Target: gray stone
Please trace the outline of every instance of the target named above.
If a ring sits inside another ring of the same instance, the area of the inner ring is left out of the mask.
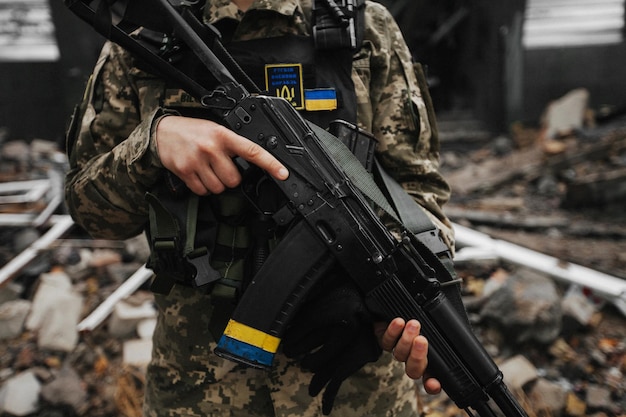
[[[39,394],[41,389],[41,385],[32,371],[26,371],[16,375],[5,382],[0,390],[0,410],[9,414],[17,416],[24,416],[32,413],[38,410],[39,402]]]
[[[25,322],[31,307],[31,302],[27,300],[15,300],[4,303],[0,305],[0,340],[12,339],[20,335],[23,331]]]
[[[610,393],[610,390],[604,387],[592,384],[587,387],[586,396],[585,400],[586,400],[588,408],[597,409],[604,409],[609,408],[612,404]]]
[[[532,363],[522,355],[516,355],[500,364],[500,369],[503,373],[504,381],[511,390],[521,390],[527,383],[534,381],[538,378],[538,371]]]
[[[543,414],[557,417],[561,415],[566,406],[567,398],[567,393],[563,386],[560,384],[555,383],[542,378],[539,378],[529,392],[529,397],[532,402],[534,412],[541,411]]]
[[[562,312],[560,306],[560,297],[557,292],[555,283],[546,276],[527,269],[520,269],[516,274],[509,277],[503,285],[492,293],[484,305],[480,313],[482,319],[494,324],[507,336],[507,340],[512,344],[529,341],[537,341],[543,343],[550,343],[557,339],[561,329],[562,319]]]
[[[80,378],[74,370],[68,367],[64,366],[53,379],[52,381],[44,385],[41,391],[41,397],[48,403],[56,405],[64,404],[71,406],[78,415],[87,408],[87,393]]]
[[[69,277],[64,272],[56,272],[41,275],[41,283],[33,299],[31,313],[26,322],[26,327],[31,330],[36,331],[38,335],[38,346],[43,349],[70,351],[75,347],[78,340],[77,324],[82,313],[83,300],[81,296],[73,291],[72,285]]]

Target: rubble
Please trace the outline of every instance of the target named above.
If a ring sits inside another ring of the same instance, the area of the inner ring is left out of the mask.
[[[499,289],[490,294],[480,311],[480,321],[490,322],[490,325],[498,327],[510,343],[522,343],[529,340],[533,340],[544,344],[552,343],[558,336],[561,330],[562,312],[555,283],[544,275],[520,268],[515,275],[510,276]]]
[[[626,315],[620,308],[622,278],[626,275],[625,225],[621,197],[613,196],[601,205],[572,210],[567,207],[579,179],[590,178],[595,168],[626,166],[626,133],[622,130],[586,124],[566,134],[549,139],[563,146],[547,149],[540,130],[516,128],[514,137],[501,137],[483,146],[479,140],[470,140],[472,149],[457,150],[443,142],[442,166],[455,191],[447,211],[457,230],[457,269],[463,281],[463,298],[475,332],[503,371],[505,381],[531,416],[626,416]],[[91,239],[77,227],[57,203],[61,192],[53,178],[66,169],[57,152],[41,143],[5,143],[0,173],[0,198],[0,237],[0,416],[79,416],[104,417],[139,416],[155,321],[153,295],[146,286],[152,272],[143,265],[149,253],[142,237],[119,242]],[[434,396],[421,393],[419,400],[422,416],[465,416],[443,393]],[[22,192],[27,182],[46,191]]]
[[[565,407],[567,398],[567,388],[561,384],[541,378],[539,378],[529,392],[528,398],[533,405],[533,409],[539,414],[544,415],[556,416],[561,415],[562,411]]]
[[[27,370],[12,377],[7,380],[0,389],[0,408],[4,413],[8,413],[17,416],[25,416],[38,410],[39,395],[41,390],[41,384],[33,371]]]
[[[31,302],[28,300],[13,300],[11,301],[7,301],[0,304],[0,340],[5,340],[17,337],[23,332],[26,319],[31,309]]]
[[[500,364],[500,369],[503,374],[504,380],[510,390],[519,392],[521,390],[528,384],[536,380],[539,375],[538,371],[527,358],[522,355],[516,355]]]
[[[581,88],[569,92],[559,99],[549,104],[544,113],[542,118],[545,129],[544,134],[546,139],[551,139],[568,135],[575,131],[582,129],[585,124],[586,114],[588,110],[589,90]]]

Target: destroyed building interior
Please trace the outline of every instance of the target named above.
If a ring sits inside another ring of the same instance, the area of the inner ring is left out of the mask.
[[[626,152],[625,0],[381,0],[395,16],[416,59],[425,67],[438,122],[441,169],[453,192],[444,209],[456,232],[455,266],[462,280],[463,300],[475,333],[502,370],[506,383],[531,416],[626,416]],[[125,241],[93,240],[71,220],[63,204],[63,181],[67,165],[63,134],[73,107],[78,101],[103,41],[67,11],[61,1],[31,0],[0,0],[0,151],[0,416],[88,416],[93,417],[140,416],[145,368],[150,357],[151,339],[156,313],[148,283],[153,273],[144,266],[149,253],[143,236]],[[444,394],[427,395],[417,383],[417,393],[421,416],[465,416]]]

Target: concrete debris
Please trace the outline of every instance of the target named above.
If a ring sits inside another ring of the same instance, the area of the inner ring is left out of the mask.
[[[611,398],[611,394],[610,390],[604,387],[594,384],[590,384],[586,389],[585,400],[588,408],[604,410],[612,408],[613,404]]]
[[[40,278],[40,284],[35,294],[31,313],[26,323],[26,328],[37,332],[39,347],[43,349],[61,350],[68,352],[74,349],[78,340],[77,324],[82,313],[83,300],[82,296],[73,291],[72,283],[69,276],[62,271],[43,274]]]
[[[139,305],[132,305],[128,300],[122,300],[115,305],[109,324],[109,331],[112,336],[117,337],[128,337],[135,334],[138,328],[139,323],[143,322],[144,320],[156,317],[156,311],[151,301],[147,300]]]
[[[552,343],[548,349],[549,354],[561,362],[565,363],[574,361],[578,357],[576,352],[563,338],[559,338],[553,343]]]
[[[579,130],[585,125],[585,117],[588,109],[589,95],[589,91],[582,88],[571,91],[559,99],[549,104],[542,118],[545,131],[545,138],[551,139],[572,134],[575,130]]]
[[[507,338],[514,343],[521,343],[532,340],[542,343],[548,344],[554,341],[560,333],[561,328],[562,314],[559,302],[560,297],[557,293],[555,282],[546,277],[528,270],[520,269],[517,273],[507,279],[502,286],[491,294],[480,312],[481,318],[500,328]]]
[[[467,260],[499,258],[503,260],[547,275],[567,283],[577,285],[589,292],[597,294],[605,299],[610,301],[626,315],[626,280],[580,265],[568,262],[501,239],[495,239],[488,235],[458,224],[453,224],[455,231],[456,242],[459,247],[455,259],[458,264]]]
[[[569,416],[575,417],[586,416],[587,406],[585,401],[574,393],[571,392],[567,394],[566,406],[565,409],[565,414]]]
[[[84,413],[88,406],[88,395],[81,379],[77,372],[69,366],[63,366],[59,371],[54,373],[51,381],[44,384],[41,390],[41,402],[47,405],[60,406],[64,405],[69,406],[72,411],[77,415]]]
[[[602,305],[602,300],[595,302],[588,295],[584,294],[582,286],[577,285],[572,285],[564,296],[561,302],[561,307],[564,315],[574,320],[582,326],[589,326],[599,310],[598,304]]]
[[[564,122],[569,128],[568,133],[546,140],[545,130],[556,131],[562,129],[556,127],[537,129],[514,126],[509,134],[516,145],[508,152],[501,147],[494,148],[488,144],[475,149],[466,141],[442,150],[442,169],[452,188],[454,197],[448,210],[454,217],[464,215],[456,210],[465,210],[471,215],[475,205],[494,197],[523,198],[524,207],[517,207],[518,214],[523,211],[525,216],[497,217],[498,210],[491,209],[477,211],[482,217],[475,221],[501,226],[514,225],[517,217],[525,221],[528,215],[541,219],[540,213],[548,216],[556,214],[554,209],[604,208],[626,202],[625,181],[626,132],[624,120],[618,120],[610,124],[596,125],[592,122],[582,123],[579,110],[571,113],[562,112],[565,119],[573,113],[578,122]],[[577,227],[575,223],[557,225],[561,229],[573,232]],[[532,227],[530,223],[518,226]],[[464,203],[457,205],[454,200]]]
[[[28,300],[14,300],[0,304],[0,341],[17,337],[23,332],[25,322],[31,308],[31,302]]]
[[[517,355],[502,362],[499,366],[503,374],[505,382],[511,391],[522,391],[526,385],[536,380],[539,375],[536,368],[527,358],[522,355]]]
[[[152,347],[152,339],[132,339],[124,342],[123,349],[123,363],[126,365],[132,365],[140,368],[144,368],[150,363]]]
[[[26,416],[38,410],[38,400],[41,389],[41,384],[33,371],[28,370],[11,377],[0,387],[0,410],[11,415],[20,416]]]
[[[561,384],[547,380],[543,378],[539,378],[529,391],[528,397],[533,404],[533,408],[537,413],[541,415],[558,416],[562,414],[562,411],[565,407],[567,399],[567,389]]]

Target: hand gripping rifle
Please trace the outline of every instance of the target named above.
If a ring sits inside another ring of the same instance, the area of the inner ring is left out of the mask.
[[[444,293],[441,282],[451,281],[451,269],[445,265],[446,249],[432,249],[436,231],[417,235],[406,229],[400,239],[395,237],[381,221],[371,206],[372,202],[393,213],[367,173],[351,162],[351,154],[342,150],[340,142],[318,126],[305,121],[285,99],[249,93],[212,51],[219,42],[197,19],[185,1],[175,6],[167,0],[119,2],[108,0],[65,0],[68,7],[107,38],[116,42],[145,61],[163,76],[176,82],[234,131],[265,148],[289,169],[290,175],[285,181],[273,180],[289,203],[272,216],[277,224],[295,223],[252,280],[238,304],[216,349],[217,354],[238,362],[261,368],[270,367],[289,321],[311,287],[334,261],[343,266],[363,294],[367,306],[376,316],[389,320],[398,317],[420,320],[422,332],[429,341],[428,372],[439,380],[448,396],[470,415],[495,416],[494,403],[505,416],[528,416],[506,387],[501,372],[472,332],[464,309]],[[176,67],[167,56],[165,44],[172,45],[171,39],[165,39],[163,48],[152,48],[143,43],[137,31],[150,29],[151,24],[181,40],[214,77],[218,85],[206,86]],[[153,3],[162,10],[161,20],[146,21],[138,18]]]

